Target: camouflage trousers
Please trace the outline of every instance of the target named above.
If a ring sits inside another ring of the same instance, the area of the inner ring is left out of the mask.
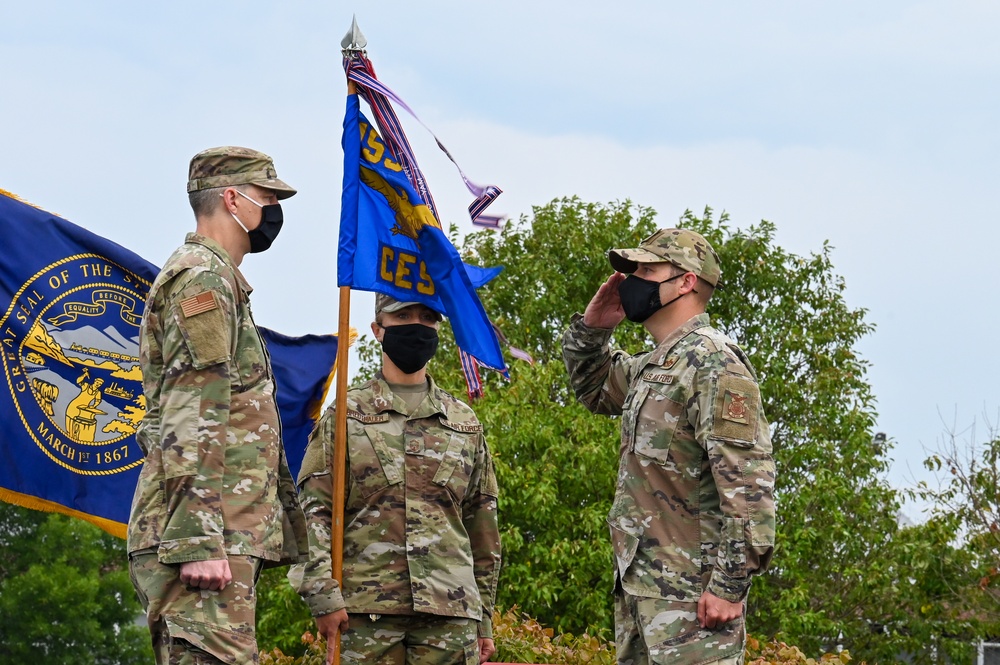
[[[350,665],[479,665],[478,633],[478,622],[472,619],[447,617],[426,614],[414,615],[383,615],[349,614],[349,629],[343,633],[341,640],[342,664]]]
[[[255,634],[255,585],[262,563],[260,559],[244,556],[228,556],[233,580],[223,591],[195,590],[179,581],[179,565],[164,565],[159,562],[155,551],[148,550],[130,554],[130,571],[132,582],[146,615],[157,665],[254,665],[259,662]]]
[[[690,665],[714,664],[725,665],[742,665],[745,639],[744,620],[742,616],[716,629],[704,629],[699,626],[697,616],[697,602],[682,602],[658,598],[644,598],[631,595],[619,589],[615,596],[615,616],[617,665],[659,665],[683,663]]]

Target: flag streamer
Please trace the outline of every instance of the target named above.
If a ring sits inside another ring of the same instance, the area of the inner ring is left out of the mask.
[[[411,175],[412,183],[437,217],[437,210],[423,177],[416,164],[415,156],[389,100],[394,102],[406,111],[431,134],[439,148],[455,166],[467,188],[477,198],[469,207],[470,217],[474,223],[492,202],[501,194],[502,190],[494,185],[479,185],[470,180],[450,152],[435,134],[399,96],[377,79],[371,61],[361,53],[355,52],[353,56],[343,61],[348,78],[359,86],[359,92],[373,110],[383,133],[383,137]]]
[[[348,95],[344,124],[343,144],[345,159],[338,265],[339,286],[384,293],[402,301],[419,302],[449,316],[458,346],[484,366],[507,373],[499,343],[475,289],[496,276],[502,268],[483,269],[465,264],[441,228],[424,178],[386,95],[371,86],[376,82],[369,63],[359,55],[346,62],[360,61],[364,66],[345,65],[360,94],[367,99],[376,115],[378,128],[361,113],[357,94]]]

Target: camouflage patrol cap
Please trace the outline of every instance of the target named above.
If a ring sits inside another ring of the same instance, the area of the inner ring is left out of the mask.
[[[608,258],[614,270],[627,274],[635,272],[639,263],[657,263],[668,262],[688,272],[692,272],[714,287],[719,285],[721,277],[721,267],[718,255],[704,237],[690,230],[673,228],[660,230],[642,241],[638,248],[611,249],[608,254]]]
[[[194,156],[190,163],[187,191],[191,192],[220,187],[226,187],[245,184],[254,184],[274,191],[279,200],[289,198],[297,191],[278,178],[272,158],[264,153],[247,148],[232,146],[221,146],[203,151]]]
[[[393,313],[410,306],[423,304],[415,301],[400,301],[385,294],[377,293],[375,303],[375,313],[376,317],[382,312]],[[443,320],[443,316],[440,313],[435,311],[439,321]]]

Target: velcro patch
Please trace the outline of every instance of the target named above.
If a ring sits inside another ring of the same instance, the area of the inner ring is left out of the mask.
[[[674,376],[665,372],[659,372],[649,371],[644,373],[642,377],[645,381],[665,384],[669,384],[673,382]]]
[[[759,399],[759,390],[755,382],[746,377],[727,373],[719,377],[714,412],[713,436],[751,444],[756,440],[758,422]]]
[[[221,307],[215,306],[204,310],[198,316],[175,315],[177,324],[183,334],[192,358],[193,368],[200,370],[230,360],[232,356],[231,345],[233,341],[231,336],[230,329]]]
[[[373,414],[364,414],[358,411],[348,410],[347,417],[365,424],[376,424],[389,422],[391,416],[387,413]]]
[[[670,369],[678,362],[679,358],[678,356],[672,356],[665,359],[661,366],[665,369]]]
[[[444,426],[455,431],[464,432],[482,432],[483,428],[482,424],[477,422],[473,423],[458,423],[442,418],[440,423]]]
[[[210,291],[206,291],[180,301],[179,305],[182,313],[185,318],[189,318],[202,313],[216,309],[218,306],[214,293]]]

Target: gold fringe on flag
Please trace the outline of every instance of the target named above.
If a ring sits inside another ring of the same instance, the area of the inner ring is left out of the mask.
[[[319,399],[315,400],[310,406],[309,411],[309,417],[313,422],[317,422],[320,417],[323,405],[326,401],[329,390],[334,380],[337,368],[335,364],[328,376],[321,395]],[[348,340],[348,347],[353,346],[358,337],[358,332],[354,327],[350,327],[350,332]],[[337,332],[333,335],[339,336]]]
[[[58,513],[90,522],[110,534],[121,539],[125,539],[127,534],[127,524],[113,521],[68,508],[57,503],[5,489],[0,487],[0,501],[39,511]]]

